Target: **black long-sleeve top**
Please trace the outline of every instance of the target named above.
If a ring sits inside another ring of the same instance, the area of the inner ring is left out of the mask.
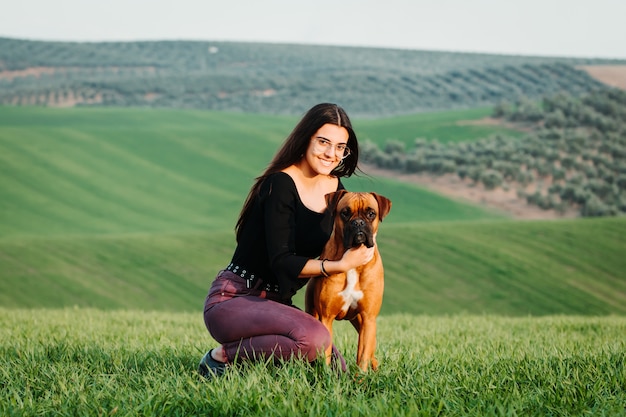
[[[292,178],[284,172],[278,172],[267,177],[261,187],[259,196],[255,200],[247,219],[241,226],[237,247],[231,262],[261,277],[265,284],[277,285],[282,299],[288,304],[293,296],[307,282],[307,278],[298,278],[304,266],[309,259],[318,257],[331,234],[334,220],[329,210],[319,213],[308,209],[302,202]],[[339,180],[338,190],[345,188]]]

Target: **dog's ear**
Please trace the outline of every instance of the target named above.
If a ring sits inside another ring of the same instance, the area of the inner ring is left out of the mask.
[[[371,193],[377,201],[378,202],[379,210],[378,216],[380,221],[382,221],[384,217],[388,216],[387,215],[390,211],[392,205],[391,201],[387,198],[383,196],[373,192]]]
[[[328,211],[329,209],[334,217],[336,209],[336,208],[339,201],[343,195],[347,192],[345,189],[343,189],[325,195]]]

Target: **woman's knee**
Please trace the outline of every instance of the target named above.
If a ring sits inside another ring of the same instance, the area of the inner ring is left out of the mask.
[[[317,321],[308,325],[302,332],[303,336],[298,341],[299,349],[301,354],[310,361],[315,360],[319,355],[323,355],[325,350],[331,345],[331,337],[329,331],[318,321]]]

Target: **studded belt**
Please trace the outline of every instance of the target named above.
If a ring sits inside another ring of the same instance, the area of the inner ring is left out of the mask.
[[[226,270],[230,271],[244,279],[246,283],[246,288],[256,290],[263,290],[269,292],[279,292],[278,284],[264,283],[261,277],[253,272],[248,270],[245,268],[231,262],[226,268]]]

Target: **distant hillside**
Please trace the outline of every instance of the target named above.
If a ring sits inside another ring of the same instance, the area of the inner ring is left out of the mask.
[[[364,142],[361,155],[363,160],[379,167],[411,174],[416,173],[439,177],[447,176],[450,185],[464,184],[466,189],[484,189],[487,193],[508,194],[510,200],[522,199],[545,210],[555,210],[560,213],[576,211],[584,217],[626,215],[626,91],[607,88],[579,97],[561,94],[544,98],[540,104],[528,101],[519,101],[513,105],[504,103],[495,107],[492,122],[524,129],[529,133],[523,138],[499,135],[476,141],[453,142],[417,139],[406,150],[407,140],[389,140],[382,146],[380,137],[374,142]]]
[[[347,47],[192,41],[89,43],[46,42],[0,38],[0,104],[12,105],[83,106],[137,106],[208,109],[283,114],[300,114],[315,103],[323,101],[339,102],[355,115],[370,116],[413,113],[422,111],[492,105],[505,100],[513,101],[521,97],[535,99],[547,94],[562,92],[578,95],[602,85],[578,66],[622,64],[626,61],[586,59],[513,56]]]

